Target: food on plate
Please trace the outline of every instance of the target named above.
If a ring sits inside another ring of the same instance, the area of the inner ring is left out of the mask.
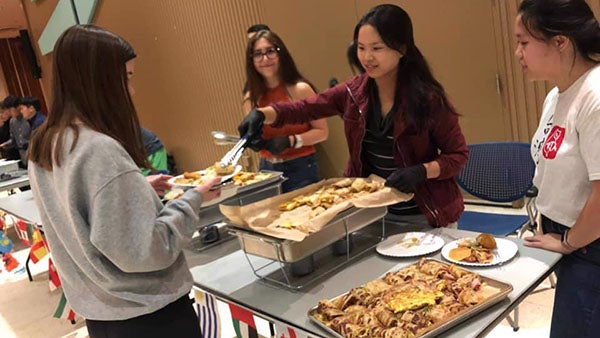
[[[363,286],[352,289],[348,293],[333,300],[321,300],[313,313],[313,317],[345,337],[414,337],[423,335],[435,325],[449,321],[465,310],[476,305],[497,294],[500,290],[484,283],[479,275],[460,268],[437,261],[423,258],[416,263],[395,272],[389,272],[383,277],[369,282]]]
[[[483,233],[479,235],[478,235],[476,239],[477,243],[478,243],[483,247],[491,250],[496,249],[497,245],[495,239],[491,234]]]
[[[215,173],[220,176],[223,176],[232,174],[235,170],[235,166],[231,165],[231,164],[224,166],[219,162],[217,162],[210,168],[214,168]]]
[[[459,261],[464,261],[472,263],[480,263],[487,264],[492,262],[494,258],[493,250],[497,249],[496,242],[493,236],[489,234],[483,233],[478,235],[476,239],[468,238],[464,238],[458,242],[458,247],[449,251],[449,257],[454,260]]]
[[[419,238],[415,237],[406,237],[399,241],[398,244],[399,244],[405,248],[409,248],[415,246],[417,246],[421,244],[421,240]]]
[[[451,250],[450,250],[449,254],[450,258],[457,261],[461,261],[471,256],[471,249],[467,247],[460,246]]]

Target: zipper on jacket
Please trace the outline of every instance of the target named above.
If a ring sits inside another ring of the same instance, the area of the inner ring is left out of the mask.
[[[425,199],[425,196],[423,196],[422,201],[428,211],[433,217],[437,226],[439,227],[440,225],[438,215],[439,217],[439,215],[438,211],[434,208],[432,209],[428,204]],[[397,148],[404,166],[404,167],[408,167],[404,157],[403,153],[399,144],[395,139],[394,142],[396,142]]]
[[[360,138],[361,142],[359,144],[359,151],[358,153],[360,166],[358,175],[362,175],[363,173],[362,152],[362,140],[364,140],[364,137],[366,133],[366,125],[365,116],[358,103],[358,102],[352,93],[348,85],[346,85],[346,89],[350,97],[356,106],[363,123],[363,130],[362,134]]]

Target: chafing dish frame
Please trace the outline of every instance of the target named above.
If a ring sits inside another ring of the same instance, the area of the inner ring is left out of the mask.
[[[351,261],[377,245],[385,237],[385,222],[384,217],[387,212],[387,206],[372,208],[361,208],[351,207],[343,211],[319,231],[309,235],[302,241],[285,240],[258,233],[251,230],[230,225],[229,228],[231,233],[236,235],[247,260],[255,275],[262,280],[292,290],[299,290]],[[296,280],[286,268],[286,264],[297,262],[325,248],[335,242],[346,239],[345,259],[341,260],[339,264],[312,273],[307,277]],[[358,233],[362,228],[381,220],[381,232],[375,235]],[[371,241],[356,250],[351,250],[350,246],[353,236],[360,236],[364,241]],[[261,266],[252,262],[251,255],[265,258],[271,261]],[[275,263],[277,274],[281,274],[281,278],[274,278],[270,276],[273,271],[267,268]]]

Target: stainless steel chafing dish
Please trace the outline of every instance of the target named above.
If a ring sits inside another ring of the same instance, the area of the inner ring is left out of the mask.
[[[387,209],[386,207],[369,208],[358,208],[352,207],[337,215],[333,220],[319,231],[311,234],[300,242],[276,238],[258,233],[248,229],[230,226],[231,231],[238,237],[241,247],[246,253],[274,260],[285,263],[290,263],[298,261],[335,242],[346,237],[347,235],[359,230],[368,225],[371,224],[385,216]]]
[[[189,249],[198,252],[205,250],[235,237],[228,232],[225,220],[225,216],[220,213],[219,204],[215,204],[201,208],[199,213],[200,219],[198,226],[200,230],[198,237],[193,238],[189,245]],[[253,203],[260,200],[281,194],[281,184],[286,178],[282,176],[283,172],[273,171],[260,171],[263,173],[271,173],[273,176],[264,180],[243,186],[238,188],[235,195],[221,202],[230,205],[236,205],[241,206]]]

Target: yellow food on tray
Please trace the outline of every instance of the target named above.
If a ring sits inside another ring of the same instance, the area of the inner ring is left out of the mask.
[[[321,300],[312,316],[325,325],[345,337],[418,337],[430,331],[434,326],[452,320],[466,310],[500,293],[500,289],[489,286],[483,282],[478,274],[434,260],[423,258],[421,260],[398,271],[388,273],[383,277],[351,290],[347,294],[331,300]]]
[[[257,173],[241,171],[234,175],[233,179],[236,185],[240,186],[244,186],[256,183],[270,178],[275,175],[272,173],[263,173],[261,172]]]
[[[323,211],[327,210],[334,204],[341,201],[349,199],[359,194],[371,193],[383,188],[383,183],[379,182],[368,182],[368,179],[359,178],[353,179],[347,178],[333,184],[324,186],[320,188],[316,191],[309,195],[301,195],[297,196],[291,200],[283,203],[279,206],[279,210],[284,211],[290,211],[304,205],[310,206],[313,210],[319,208]]]
[[[176,184],[194,186],[200,185],[212,178],[218,176],[226,176],[234,173],[236,168],[230,165],[223,167],[218,162],[204,170],[191,172],[184,172],[183,175],[178,176],[173,179],[172,183]],[[274,173],[264,173],[260,172],[258,173],[239,171],[233,177],[234,184],[241,187],[265,180],[274,176]]]
[[[493,235],[482,233],[474,240],[471,238],[465,238],[458,242],[458,247],[450,250],[449,255],[450,258],[457,261],[463,261],[473,263],[481,263],[485,264],[493,262],[494,257],[493,252],[496,248],[496,242]]]

